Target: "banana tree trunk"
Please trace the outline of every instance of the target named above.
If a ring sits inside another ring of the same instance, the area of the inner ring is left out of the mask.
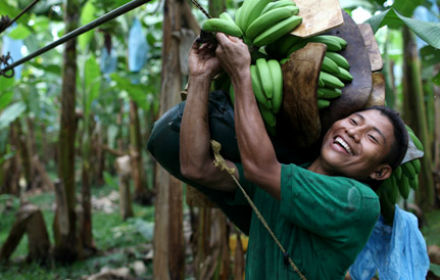
[[[145,172],[143,166],[141,131],[140,123],[138,113],[138,107],[134,101],[130,99],[130,152],[131,166],[132,175],[134,183],[134,200],[142,204],[150,204],[152,196],[148,191],[145,178]]]
[[[429,141],[425,106],[421,75],[421,66],[415,41],[414,36],[408,28],[404,26],[403,31],[404,67],[403,71],[404,107],[404,116],[406,121],[413,129],[422,142],[425,150],[425,154],[421,161],[422,165],[419,190],[416,194],[416,201],[423,211],[428,211],[434,206],[434,191],[431,156],[431,144]]]
[[[75,169],[74,165],[75,153],[75,137],[77,126],[75,111],[76,91],[77,61],[76,39],[73,39],[65,44],[62,80],[61,105],[61,114],[58,149],[59,151],[58,171],[62,190],[56,192],[57,198],[57,202],[54,223],[54,232],[55,242],[54,255],[55,259],[64,262],[73,262],[78,258],[81,252],[79,242],[76,231],[76,218],[75,207],[76,203],[75,194]],[[65,7],[65,22],[66,26],[65,31],[67,33],[77,28],[80,8],[80,0],[67,0]],[[67,211],[66,215],[60,215],[59,211],[59,207],[65,207]],[[68,228],[60,226],[67,224]],[[66,202],[64,206],[58,204]]]
[[[81,187],[81,195],[82,215],[80,233],[82,244],[83,247],[88,249],[95,250],[95,246],[93,241],[92,228],[91,193],[91,176],[92,172],[91,163],[91,131],[90,122],[93,116],[85,116],[85,118],[89,118],[84,120],[84,135],[83,140],[81,144],[82,148],[82,152]]]
[[[182,210],[183,206],[182,197],[182,183],[173,177],[161,167],[157,165],[156,174],[156,187],[157,193],[155,203],[155,220],[154,239],[153,243],[155,255],[153,261],[153,279],[167,280],[184,278],[184,260],[183,217]],[[180,98],[179,93],[182,87],[182,80],[180,71],[179,54],[179,38],[174,34],[178,34],[181,29],[181,20],[182,2],[174,0],[165,0],[164,7],[163,32],[163,44],[162,55],[163,59],[160,104],[160,113],[161,115],[174,105],[178,103]]]

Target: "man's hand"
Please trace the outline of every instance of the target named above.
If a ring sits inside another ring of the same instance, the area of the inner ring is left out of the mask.
[[[228,73],[230,77],[233,81],[241,78],[241,76],[244,72],[249,71],[251,60],[250,54],[247,46],[241,39],[232,36],[228,36],[223,33],[217,33],[216,37],[218,41],[218,45],[216,50],[216,54],[220,61],[222,68]]]
[[[215,55],[215,46],[209,43],[200,44],[195,41],[190,52],[188,61],[189,65],[189,72],[191,77],[196,77],[205,78],[210,80],[221,70],[220,64],[218,59]]]

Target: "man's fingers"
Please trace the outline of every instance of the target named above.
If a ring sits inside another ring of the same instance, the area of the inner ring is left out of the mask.
[[[217,32],[216,35],[216,37],[219,43],[223,44],[223,43],[227,42],[228,38],[229,37],[225,36],[227,35],[221,32]]]

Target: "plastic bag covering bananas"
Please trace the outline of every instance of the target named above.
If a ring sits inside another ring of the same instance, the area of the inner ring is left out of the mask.
[[[391,176],[378,188],[377,193],[379,197],[381,206],[381,212],[385,220],[388,224],[392,223],[394,215],[394,206],[397,202],[399,198],[399,194],[404,199],[408,199],[411,189],[416,190],[418,189],[418,178],[421,168],[420,159],[416,158],[402,164],[394,170]],[[418,150],[424,151],[423,146],[420,141],[409,126],[407,126],[408,134]]]

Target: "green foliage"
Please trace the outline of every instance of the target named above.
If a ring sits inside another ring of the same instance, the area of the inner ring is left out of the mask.
[[[1,113],[0,118],[0,130],[6,128],[14,121],[26,110],[26,106],[22,102],[18,102],[13,104],[8,107]]]
[[[430,45],[436,48],[440,48],[440,23],[426,22],[406,17],[395,11],[397,15],[413,32]]]
[[[128,78],[123,77],[115,73],[110,75],[112,79],[116,84],[117,88],[124,91],[128,94],[130,98],[134,100],[139,107],[146,111],[150,110],[151,103],[148,98],[149,96],[149,92],[152,88],[147,85],[139,84],[135,84]]]
[[[435,276],[440,277],[440,265],[434,263],[430,263],[429,271],[431,271]]]
[[[28,27],[24,26],[26,25],[19,24],[11,31],[8,34],[9,37],[16,40],[21,40],[27,38],[31,33],[31,32]]]
[[[96,16],[96,9],[93,3],[93,0],[88,0],[87,2],[82,9],[81,14],[80,21],[80,25],[82,26],[94,20]],[[94,34],[94,30],[91,30],[82,35],[78,38],[78,42],[81,50],[85,51],[89,44],[93,38]]]
[[[435,48],[440,48],[440,23],[426,22],[410,18],[417,7],[425,2],[421,0],[410,1],[402,0],[396,0],[390,8],[369,18],[367,21],[371,26],[375,33],[381,26],[387,26],[390,28],[397,29],[405,25],[423,40]]]
[[[84,77],[83,75],[84,83],[84,93],[85,97],[84,112],[85,117],[88,118],[89,116],[93,101],[99,96],[101,83],[101,75],[99,66],[93,54],[87,60],[85,64],[84,71]]]
[[[341,8],[346,9],[350,9],[348,10],[354,9],[360,7],[364,8],[371,11],[378,8],[377,5],[376,5],[370,1],[366,0],[341,0],[340,2]]]
[[[79,279],[85,275],[97,273],[101,267],[129,267],[131,262],[137,259],[143,260],[146,253],[142,245],[150,243],[152,238],[154,215],[154,208],[133,204],[134,217],[123,221],[119,213],[118,202],[112,200],[114,207],[110,214],[98,208],[93,210],[93,234],[96,245],[100,252],[95,256],[82,261],[78,261],[68,266],[55,265],[47,269],[36,264],[15,264],[15,259],[25,257],[27,253],[27,238],[22,240],[12,258],[12,262],[6,266],[0,266],[0,279],[8,280],[25,279]],[[19,199],[10,195],[0,195],[0,214],[2,218],[0,222],[0,245],[4,242],[15,219],[19,206]],[[38,206],[42,210],[46,225],[52,245],[54,245],[52,229],[54,196],[52,192],[39,194],[28,198],[30,202]],[[99,188],[92,188],[92,195],[96,198],[103,199],[109,196],[112,192],[117,191],[117,183],[112,185],[107,184]],[[117,178],[107,173],[107,180],[117,182]]]
[[[436,85],[440,86],[440,70],[435,76],[433,79],[433,81]]]

